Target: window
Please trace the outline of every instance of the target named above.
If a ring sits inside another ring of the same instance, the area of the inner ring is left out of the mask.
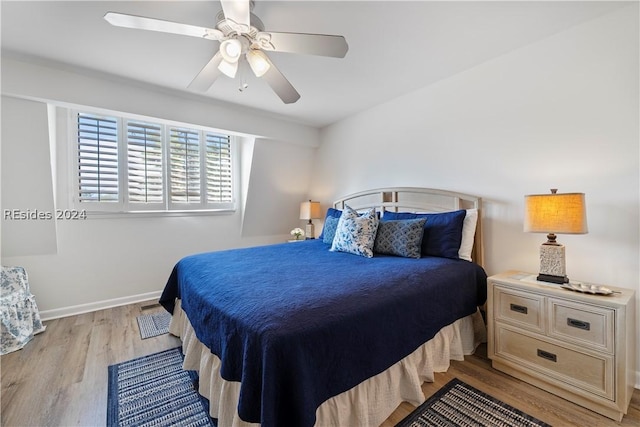
[[[75,192],[74,203],[76,207],[92,211],[116,211],[129,212],[153,210],[158,211],[197,210],[229,210],[235,208],[233,188],[233,137],[210,130],[186,126],[173,126],[165,123],[81,112],[73,112],[74,119],[77,172],[74,177]]]
[[[164,179],[162,149],[162,127],[158,124],[130,121],[127,125],[127,173],[128,195],[130,203],[163,203],[164,197]]]
[[[83,202],[117,202],[119,197],[118,178],[118,140],[117,119],[113,117],[101,117],[78,114],[77,127],[78,140],[77,147],[77,155],[79,172],[78,179],[78,201]]]
[[[171,201],[176,204],[187,203],[200,203],[201,199],[201,179],[200,142],[199,133],[189,129],[177,128],[171,128],[170,148],[171,168]]]

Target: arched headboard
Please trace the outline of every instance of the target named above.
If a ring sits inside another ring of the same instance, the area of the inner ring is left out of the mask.
[[[478,214],[472,256],[473,261],[483,267],[484,261],[482,234],[481,198],[476,196],[443,190],[415,187],[390,187],[363,191],[340,198],[333,203],[333,207],[342,210],[346,204],[355,210],[374,208],[381,213],[385,211],[422,213],[431,212],[443,212],[464,209],[478,209]]]

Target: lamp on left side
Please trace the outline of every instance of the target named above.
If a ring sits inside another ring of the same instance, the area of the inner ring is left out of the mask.
[[[321,213],[320,202],[309,200],[300,204],[300,220],[309,220],[305,227],[305,236],[309,239],[315,238],[314,224],[313,224],[312,220],[321,218]]]

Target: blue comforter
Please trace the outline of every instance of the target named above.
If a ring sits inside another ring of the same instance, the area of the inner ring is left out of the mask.
[[[199,340],[221,359],[221,376],[228,381],[241,381],[238,413],[243,420],[269,426],[310,426],[315,423],[315,410],[326,400],[385,370],[433,337],[442,327],[474,312],[486,300],[486,274],[481,267],[466,261],[432,257],[414,259],[386,256],[367,258],[332,251],[319,239],[292,244],[288,243],[200,254],[187,257],[176,263],[159,302],[169,311],[173,313],[175,298],[179,298]]]

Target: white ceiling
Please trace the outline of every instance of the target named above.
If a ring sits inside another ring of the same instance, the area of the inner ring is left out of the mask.
[[[296,104],[284,105],[264,82],[258,79],[248,70],[244,73],[250,87],[242,93],[238,90],[239,78],[232,80],[222,75],[204,96],[256,108],[287,117],[299,122],[321,127],[363,110],[423,87],[530,43],[629,4],[625,2],[493,1],[407,1],[258,1],[253,12],[263,21],[266,30],[344,35],[349,45],[349,51],[344,59],[277,53],[270,53],[273,62],[302,95]],[[113,27],[102,18],[109,10],[210,27],[215,27],[215,16],[221,8],[218,1],[1,1],[1,32],[2,54],[45,60],[78,67],[85,73],[100,72],[186,92],[186,87],[217,50],[218,42],[189,37]]]

